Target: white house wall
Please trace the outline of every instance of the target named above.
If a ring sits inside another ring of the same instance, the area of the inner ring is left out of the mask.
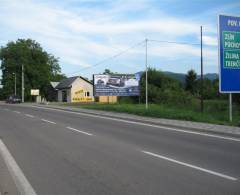
[[[62,102],[62,91],[60,90],[58,90],[58,102]]]
[[[71,102],[71,89],[66,89],[62,90],[58,90],[58,102],[63,102],[63,91],[66,91],[67,95],[67,102]]]
[[[71,96],[72,98],[71,93],[71,89],[68,89],[66,90],[67,94],[67,102],[71,102]]]

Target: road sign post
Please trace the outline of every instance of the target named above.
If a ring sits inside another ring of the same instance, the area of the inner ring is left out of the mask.
[[[218,33],[219,45],[219,89],[220,93],[229,93],[229,120],[232,121],[232,93],[240,93],[240,37],[240,17],[233,16],[219,15]]]
[[[229,96],[229,121],[232,122],[232,93],[230,93]]]

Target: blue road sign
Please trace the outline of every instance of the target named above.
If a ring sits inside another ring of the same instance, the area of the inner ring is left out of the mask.
[[[218,26],[219,34],[218,39],[219,37],[219,91],[222,93],[240,93],[240,17],[232,16],[220,15],[219,18],[219,22]]]

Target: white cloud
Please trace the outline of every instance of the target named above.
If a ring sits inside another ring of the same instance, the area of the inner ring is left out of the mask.
[[[205,36],[202,37],[203,43],[203,44],[211,46],[217,46],[218,44],[218,42],[217,37]]]
[[[201,55],[200,46],[185,45],[175,44],[170,44],[160,43],[162,44],[154,43],[150,44],[149,53],[151,55],[158,56],[164,58],[168,58],[170,59],[177,58],[185,56],[190,57],[200,58]],[[206,58],[217,58],[217,51],[216,49],[204,48],[203,52],[203,56]]]
[[[164,15],[161,13],[158,17],[142,19],[135,18],[131,20],[121,17],[132,10],[136,11],[150,9],[150,5],[148,0],[134,1],[125,1],[121,0],[111,1],[103,1],[108,3],[108,10],[103,10],[100,8],[94,8],[82,7],[65,9],[60,3],[57,7],[54,3],[42,2],[40,3],[33,0],[2,0],[0,3],[0,25],[6,29],[15,33],[20,38],[24,33],[24,37],[28,36],[35,39],[40,42],[45,48],[59,58],[62,65],[69,64],[83,67],[87,67],[96,62],[115,54],[119,50],[124,50],[134,43],[143,40],[147,36],[159,37],[164,40],[172,39],[176,40],[183,36],[193,36],[198,37],[200,24]],[[169,45],[164,47],[156,47],[152,49],[151,55],[157,55],[161,57],[167,57],[170,55],[177,57],[182,55],[191,56],[199,56],[199,49],[190,46],[178,45]],[[204,36],[204,43],[215,45],[214,38],[209,36]],[[127,55],[143,55],[143,49],[135,49]],[[206,55],[211,58],[215,55],[212,50],[208,50]],[[89,3],[91,1],[81,0],[81,2]],[[4,38],[0,34],[0,39]],[[11,40],[11,37],[6,38]]]

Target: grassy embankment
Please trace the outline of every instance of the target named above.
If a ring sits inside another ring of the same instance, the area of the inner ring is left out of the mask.
[[[180,106],[160,105],[154,104],[150,104],[148,110],[145,109],[145,104],[86,104],[70,103],[59,104],[65,106],[70,106],[82,108],[92,109],[110,111],[127,113],[139,115],[144,116],[159,118],[174,119],[192,121],[200,122],[204,122],[216,124],[240,126],[240,108],[236,105],[233,106],[233,122],[231,123],[229,122],[228,105],[228,101],[214,100],[209,101],[204,101],[204,112],[200,113],[199,102],[194,102],[196,103],[191,105],[182,107]]]

